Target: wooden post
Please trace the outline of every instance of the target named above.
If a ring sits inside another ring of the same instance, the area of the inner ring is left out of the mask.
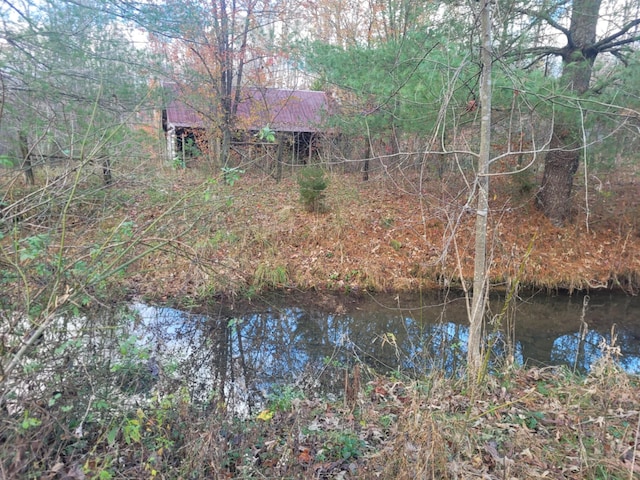
[[[283,147],[284,140],[282,135],[278,139],[277,147],[276,162],[275,180],[279,183],[282,177]]]
[[[363,168],[363,181],[368,181],[369,179],[369,169],[371,153],[371,144],[368,138],[365,139],[366,144],[365,153],[365,160]]]
[[[295,171],[294,168],[297,165],[298,161],[298,144],[296,140],[296,133],[291,133],[291,147],[292,145],[291,152],[291,175],[293,176]]]
[[[186,164],[185,147],[185,133],[182,133],[181,140],[181,144],[182,164],[182,168],[186,168]]]

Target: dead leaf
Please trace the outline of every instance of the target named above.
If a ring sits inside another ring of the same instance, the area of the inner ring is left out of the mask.
[[[300,463],[309,464],[313,461],[312,457],[310,453],[310,449],[306,447],[300,447],[301,452],[300,452],[298,456],[298,460]]]

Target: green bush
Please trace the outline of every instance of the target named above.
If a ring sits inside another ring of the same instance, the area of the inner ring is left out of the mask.
[[[306,167],[299,172],[298,179],[298,183],[300,190],[300,197],[303,204],[309,212],[324,212],[326,209],[324,202],[325,196],[324,192],[328,185],[328,180],[323,169],[316,166]]]

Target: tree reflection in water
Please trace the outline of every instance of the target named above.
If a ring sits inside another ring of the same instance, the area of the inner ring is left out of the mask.
[[[319,392],[337,392],[344,386],[344,374],[357,362],[379,372],[388,373],[394,371],[418,375],[437,369],[454,376],[462,370],[466,356],[467,322],[464,302],[459,299],[444,301],[439,297],[406,298],[375,296],[355,300],[348,297],[334,298],[330,308],[315,305],[310,299],[284,297],[278,302],[253,303],[250,308],[231,310],[221,307],[197,314],[139,304],[134,306],[143,320],[136,333],[141,341],[151,345],[164,369],[164,378],[186,387],[193,401],[209,408],[223,405],[234,408],[237,413],[251,414],[263,406],[265,396],[275,385],[298,384]],[[515,331],[510,336],[498,331],[492,334],[492,362],[501,362],[510,351],[517,362],[550,365],[565,364],[584,373],[601,354],[600,343],[603,339],[610,343],[613,324],[622,355],[619,363],[631,373],[640,373],[640,301],[634,297],[602,296],[592,297],[584,319],[589,328],[581,333],[582,297],[539,297],[518,301],[515,310]],[[499,312],[501,299],[492,300],[490,311]]]

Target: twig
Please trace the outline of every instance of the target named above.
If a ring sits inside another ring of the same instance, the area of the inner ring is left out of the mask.
[[[589,330],[589,327],[586,321],[585,322],[586,313],[590,299],[589,295],[585,295],[583,298],[583,302],[581,314],[580,319],[581,324],[579,332],[580,336],[573,368],[574,373],[577,369],[580,353],[580,348],[585,340]]]
[[[59,307],[66,303],[71,294],[68,288],[65,294],[59,297],[55,297],[53,311],[49,313],[30,337],[15,354],[7,366],[3,370],[3,375],[0,379],[0,390],[4,385],[14,368],[18,365],[22,358],[30,347],[35,344],[38,338],[42,335],[44,331],[56,317]],[[0,391],[0,405],[4,403],[5,397],[8,391]]]
[[[640,412],[638,415],[638,421],[636,429],[634,442],[633,449],[632,461],[630,471],[629,480],[633,480],[636,460],[636,457],[637,447],[640,435]]]
[[[585,195],[585,202],[586,216],[585,220],[586,228],[587,233],[589,233],[589,221],[590,217],[589,198],[588,177],[587,154],[587,139],[585,127],[585,121],[584,112],[582,106],[578,104],[580,111],[581,126],[583,150],[584,181]]]

